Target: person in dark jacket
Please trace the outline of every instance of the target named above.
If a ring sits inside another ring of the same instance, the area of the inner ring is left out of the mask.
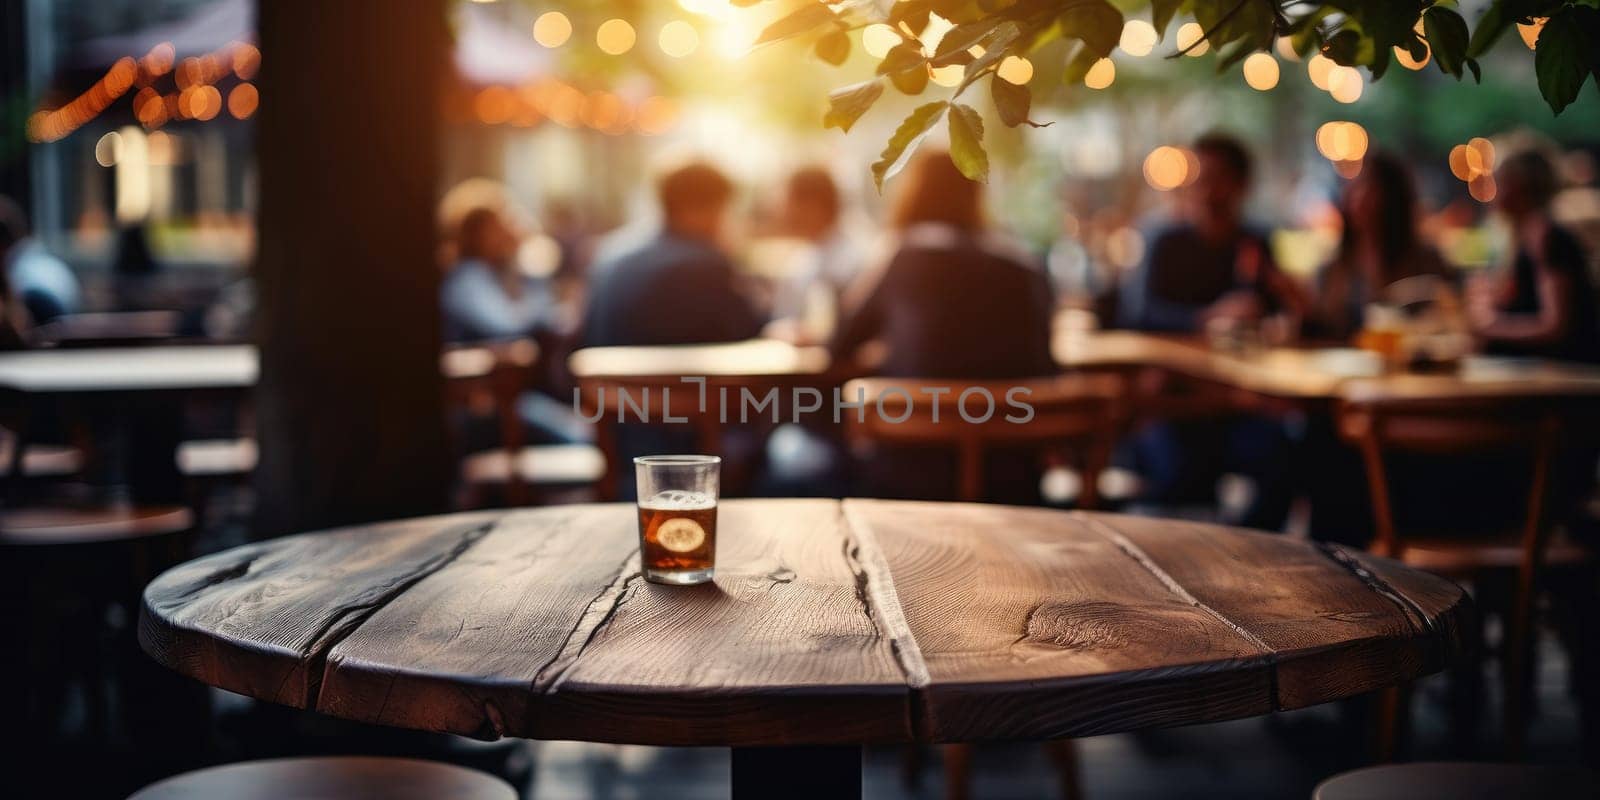
[[[875,340],[886,346],[886,357],[873,371],[883,376],[932,378],[997,379],[1046,375],[1057,371],[1050,354],[1050,328],[1053,300],[1046,273],[1025,254],[1009,246],[987,228],[981,210],[981,186],[963,177],[943,152],[929,152],[919,156],[902,179],[901,195],[889,221],[899,245],[885,266],[864,276],[846,295],[843,315],[830,347],[837,361],[851,358],[862,345]]]
[[[594,268],[583,322],[578,339],[580,346],[662,345],[725,342],[757,337],[764,321],[740,285],[734,265],[720,245],[725,215],[734,187],[720,171],[708,164],[696,162],[671,170],[658,181],[657,190],[663,221],[659,234],[633,250],[618,255]]]
[[[899,245],[886,265],[865,275],[846,295],[843,315],[830,347],[837,363],[853,359],[867,342],[882,343],[886,356],[872,371],[886,377],[989,380],[1043,376],[1057,371],[1049,350],[1052,297],[1046,272],[1025,255],[1004,244],[984,223],[981,186],[962,176],[946,153],[931,151],[920,154],[907,170],[889,222]],[[883,496],[953,499],[955,464],[952,454],[885,450],[872,454],[861,477],[866,492]],[[986,500],[1037,504],[1042,470],[1038,452],[991,453],[985,465]]]
[[[1291,280],[1275,265],[1265,236],[1245,224],[1244,209],[1252,174],[1252,161],[1244,145],[1229,136],[1214,134],[1202,137],[1192,146],[1199,164],[1199,176],[1182,191],[1181,219],[1153,237],[1144,262],[1123,284],[1118,322],[1124,327],[1154,332],[1201,334],[1213,326],[1251,325],[1274,313],[1304,318],[1307,304]],[[1164,505],[1213,504],[1218,480],[1226,472],[1250,477],[1256,489],[1253,501],[1237,524],[1269,530],[1280,530],[1287,520],[1293,488],[1289,475],[1290,440],[1282,424],[1263,417],[1242,415],[1208,420],[1152,423],[1136,433],[1131,442],[1131,460],[1144,481],[1142,500]]]

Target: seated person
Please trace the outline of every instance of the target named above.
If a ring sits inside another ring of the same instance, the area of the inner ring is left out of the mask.
[[[1497,208],[1510,225],[1515,242],[1509,271],[1498,281],[1475,281],[1468,310],[1476,332],[1491,352],[1532,355],[1586,362],[1600,361],[1600,324],[1597,320],[1595,288],[1587,268],[1588,257],[1576,236],[1553,222],[1549,208],[1558,188],[1551,162],[1536,151],[1529,151],[1507,158],[1498,171]]]
[[[465,342],[526,337],[534,334],[551,312],[551,301],[541,282],[520,270],[517,261],[521,238],[498,208],[482,206],[469,211],[460,219],[455,236],[457,261],[441,284],[441,306],[446,342]]]
[[[12,325],[19,330],[25,330],[29,323],[36,325],[51,321],[60,315],[76,313],[82,309],[81,290],[77,278],[67,265],[50,253],[29,234],[27,219],[19,206],[0,196],[0,268],[9,281],[13,300],[19,308],[26,311],[28,320],[12,319]]]
[[[898,247],[886,265],[863,276],[846,296],[844,313],[830,347],[836,362],[847,362],[869,341],[882,342],[887,357],[873,370],[876,375],[913,378],[998,379],[1036,377],[1057,372],[1049,350],[1052,295],[1046,274],[1032,260],[1005,245],[987,228],[982,211],[982,186],[965,178],[943,152],[926,151],[918,155],[901,179],[899,198],[890,216],[890,226],[898,238]],[[876,452],[862,478],[873,494],[949,500],[953,495],[955,460],[924,452]],[[1020,503],[1039,502],[1040,463],[1037,453],[994,453],[986,465],[986,499]]]
[[[665,173],[656,186],[662,217],[661,229],[654,237],[597,265],[593,270],[584,317],[578,337],[579,347],[727,342],[756,337],[764,321],[742,289],[734,265],[720,246],[726,212],[734,187],[713,165],[693,162]]]
[[[1347,184],[1340,205],[1343,229],[1336,255],[1317,274],[1315,297],[1304,325],[1308,335],[1348,341],[1362,329],[1368,305],[1384,300],[1384,290],[1398,281],[1423,274],[1451,278],[1452,270],[1436,250],[1420,239],[1417,220],[1418,200],[1411,171],[1402,160],[1387,152],[1373,152],[1366,157],[1359,175]]]
[[[838,311],[840,298],[861,267],[861,254],[857,244],[847,232],[842,219],[842,202],[838,188],[825,167],[813,166],[799,169],[789,177],[785,190],[782,219],[785,232],[804,241],[806,245],[787,277],[777,288],[773,315],[775,324],[783,324],[790,337],[805,341],[826,340]]]
[[[1121,291],[1119,321],[1124,327],[1149,331],[1200,334],[1214,324],[1250,324],[1276,312],[1303,316],[1306,304],[1291,281],[1274,263],[1265,236],[1246,226],[1243,213],[1252,171],[1251,157],[1242,144],[1230,137],[1211,134],[1194,143],[1200,174],[1180,195],[1180,220],[1152,237],[1144,262],[1128,278]],[[1120,460],[1127,462],[1144,478],[1143,499],[1165,505],[1215,502],[1217,480],[1227,472],[1243,474],[1255,483],[1254,502],[1237,523],[1266,530],[1280,530],[1288,515],[1292,484],[1288,479],[1289,441],[1282,424],[1265,418],[1241,415],[1210,420],[1155,423],[1136,433]]]
[[[1252,160],[1242,144],[1230,137],[1214,134],[1200,138],[1193,147],[1199,162],[1199,175],[1180,195],[1180,220],[1151,236],[1144,261],[1126,280],[1120,294],[1119,325],[1131,329],[1162,332],[1203,333],[1210,321],[1253,322],[1268,314],[1281,312],[1304,313],[1304,302],[1292,282],[1275,264],[1265,235],[1247,226],[1242,216],[1252,173]]]
[[[728,342],[757,337],[765,321],[742,286],[733,263],[721,247],[725,214],[733,194],[733,184],[712,165],[696,162],[667,171],[656,183],[662,219],[660,230],[645,240],[604,258],[592,270],[586,308],[577,338],[578,347],[667,345]],[[639,455],[697,451],[696,439],[688,425],[643,425],[631,422],[617,426],[616,453],[622,464]],[[724,476],[744,473],[760,444],[759,439],[734,430],[723,438]],[[620,495],[625,498],[633,492],[633,469],[622,469]],[[726,476],[724,488],[733,488],[735,481]]]

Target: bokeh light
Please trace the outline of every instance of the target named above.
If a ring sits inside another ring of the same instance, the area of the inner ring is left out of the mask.
[[[257,110],[259,103],[259,93],[255,86],[249,83],[243,83],[233,88],[229,94],[227,104],[230,115],[237,119],[245,119],[249,117]]]
[[[1497,197],[1497,184],[1492,174],[1486,174],[1473,178],[1468,184],[1468,189],[1471,197],[1481,203],[1490,203]]]
[[[1171,146],[1160,146],[1149,152],[1143,164],[1143,172],[1148,185],[1159,191],[1170,191],[1184,185],[1192,175],[1190,154],[1179,148]]]
[[[1002,79],[1014,84],[1021,85],[1026,84],[1033,78],[1035,70],[1032,62],[1021,56],[1007,56],[1000,64],[997,69],[997,75]]]
[[[1118,46],[1129,55],[1137,57],[1145,56],[1152,52],[1159,39],[1159,35],[1151,23],[1140,19],[1127,20],[1123,28]]]
[[[699,44],[699,35],[697,30],[690,24],[681,20],[675,20],[665,24],[661,29],[658,38],[659,47],[666,55],[676,58],[681,58],[692,54],[697,48]]]
[[[102,167],[113,167],[120,158],[122,146],[121,135],[115,131],[111,131],[104,134],[96,143],[94,150],[95,161]]]
[[[1517,27],[1519,35],[1527,48],[1535,51],[1539,37],[1548,18],[1544,17],[1534,17],[1531,24],[1518,23]]]
[[[1204,29],[1197,22],[1186,22],[1177,29],[1176,43],[1180,51],[1194,46],[1185,53],[1191,57],[1200,57],[1209,51],[1210,45],[1209,41],[1203,41]]]
[[[1345,121],[1330,121],[1319,127],[1315,136],[1317,149],[1325,158],[1335,162],[1360,161],[1366,156],[1370,142],[1369,135],[1363,127],[1356,123]]]
[[[1409,50],[1405,48],[1397,46],[1393,48],[1395,60],[1402,66],[1414,71],[1423,69],[1431,60],[1431,50],[1424,45],[1425,51],[1423,56],[1420,60],[1413,58]]]
[[[631,50],[636,41],[636,34],[634,28],[625,20],[614,18],[603,22],[596,31],[596,43],[601,51],[610,55],[621,55]]]
[[[1272,89],[1278,84],[1280,77],[1280,69],[1277,61],[1271,54],[1259,52],[1251,55],[1244,60],[1242,67],[1245,80],[1250,87],[1259,91],[1266,91]]]
[[[894,47],[902,42],[902,37],[892,28],[886,24],[876,23],[864,27],[862,34],[862,47],[872,57],[881,59]]]
[[[1302,60],[1300,54],[1296,51],[1293,38],[1284,36],[1275,38],[1274,49],[1281,58],[1289,61],[1298,62]]]
[[[960,85],[965,73],[965,68],[960,64],[934,68],[930,70],[930,78],[935,84],[945,87],[954,87]]]
[[[1364,79],[1360,71],[1353,67],[1341,66],[1335,66],[1329,73],[1327,80],[1329,94],[1338,102],[1347,104],[1357,102],[1362,95],[1364,88]]]
[[[572,24],[566,15],[558,11],[550,11],[539,16],[536,20],[533,27],[533,34],[536,41],[541,45],[548,48],[556,48],[561,46],[569,40],[573,32]]]
[[[1328,91],[1330,74],[1338,65],[1319,53],[1314,55],[1306,62],[1308,76],[1313,85],[1320,90]]]
[[[1084,77],[1084,83],[1088,88],[1098,90],[1107,88],[1114,83],[1116,71],[1113,61],[1108,58],[1100,58],[1089,68]]]

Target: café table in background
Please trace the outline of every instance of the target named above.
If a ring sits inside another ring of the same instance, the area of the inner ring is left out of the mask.
[[[1196,523],[990,505],[813,499],[726,501],[720,508],[717,580],[697,587],[661,587],[640,580],[634,505],[600,504],[419,518],[281,538],[214,554],[171,569],[146,587],[140,622],[140,643],[159,663],[211,685],[260,699],[364,722],[492,739],[507,736],[672,746],[732,746],[735,797],[765,796],[775,784],[832,797],[860,797],[861,744],[1065,738],[1232,719],[1309,706],[1380,689],[1438,670],[1457,658],[1469,603],[1457,585],[1358,551]]]

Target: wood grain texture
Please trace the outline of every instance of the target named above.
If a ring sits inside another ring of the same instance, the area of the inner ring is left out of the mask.
[[[919,735],[935,741],[1062,737],[1260,714],[1271,710],[1269,665],[1258,645],[1178,595],[1115,544],[1072,515],[1046,510],[981,505],[847,500],[845,510],[855,527],[873,531],[929,676]]]
[[[908,738],[909,691],[903,670],[870,613],[858,566],[845,559],[848,541],[838,501],[829,500],[724,501],[719,508],[716,583],[688,589],[650,585],[633,575],[585,644],[543,687],[543,736],[673,744],[798,744],[840,742],[902,741]]]
[[[449,562],[483,536],[495,514],[476,513],[427,518],[334,530],[248,545],[188,562],[160,575],[144,591],[139,633],[140,644],[158,662],[211,685],[276,703],[306,708],[314,703],[328,646],[422,577]]]
[[[365,721],[490,738],[505,735],[667,745],[782,745],[1064,737],[1226,719],[1303,706],[1387,686],[1441,667],[1459,650],[1466,595],[1456,586],[1381,559],[1283,537],[1170,521],[983,505],[851,500],[742,500],[721,504],[717,581],[697,588],[660,587],[639,579],[635,515],[629,505],[591,505],[424,519],[275,540],[202,559],[167,572],[148,588],[140,639],[157,660],[206,682],[262,698]]]

